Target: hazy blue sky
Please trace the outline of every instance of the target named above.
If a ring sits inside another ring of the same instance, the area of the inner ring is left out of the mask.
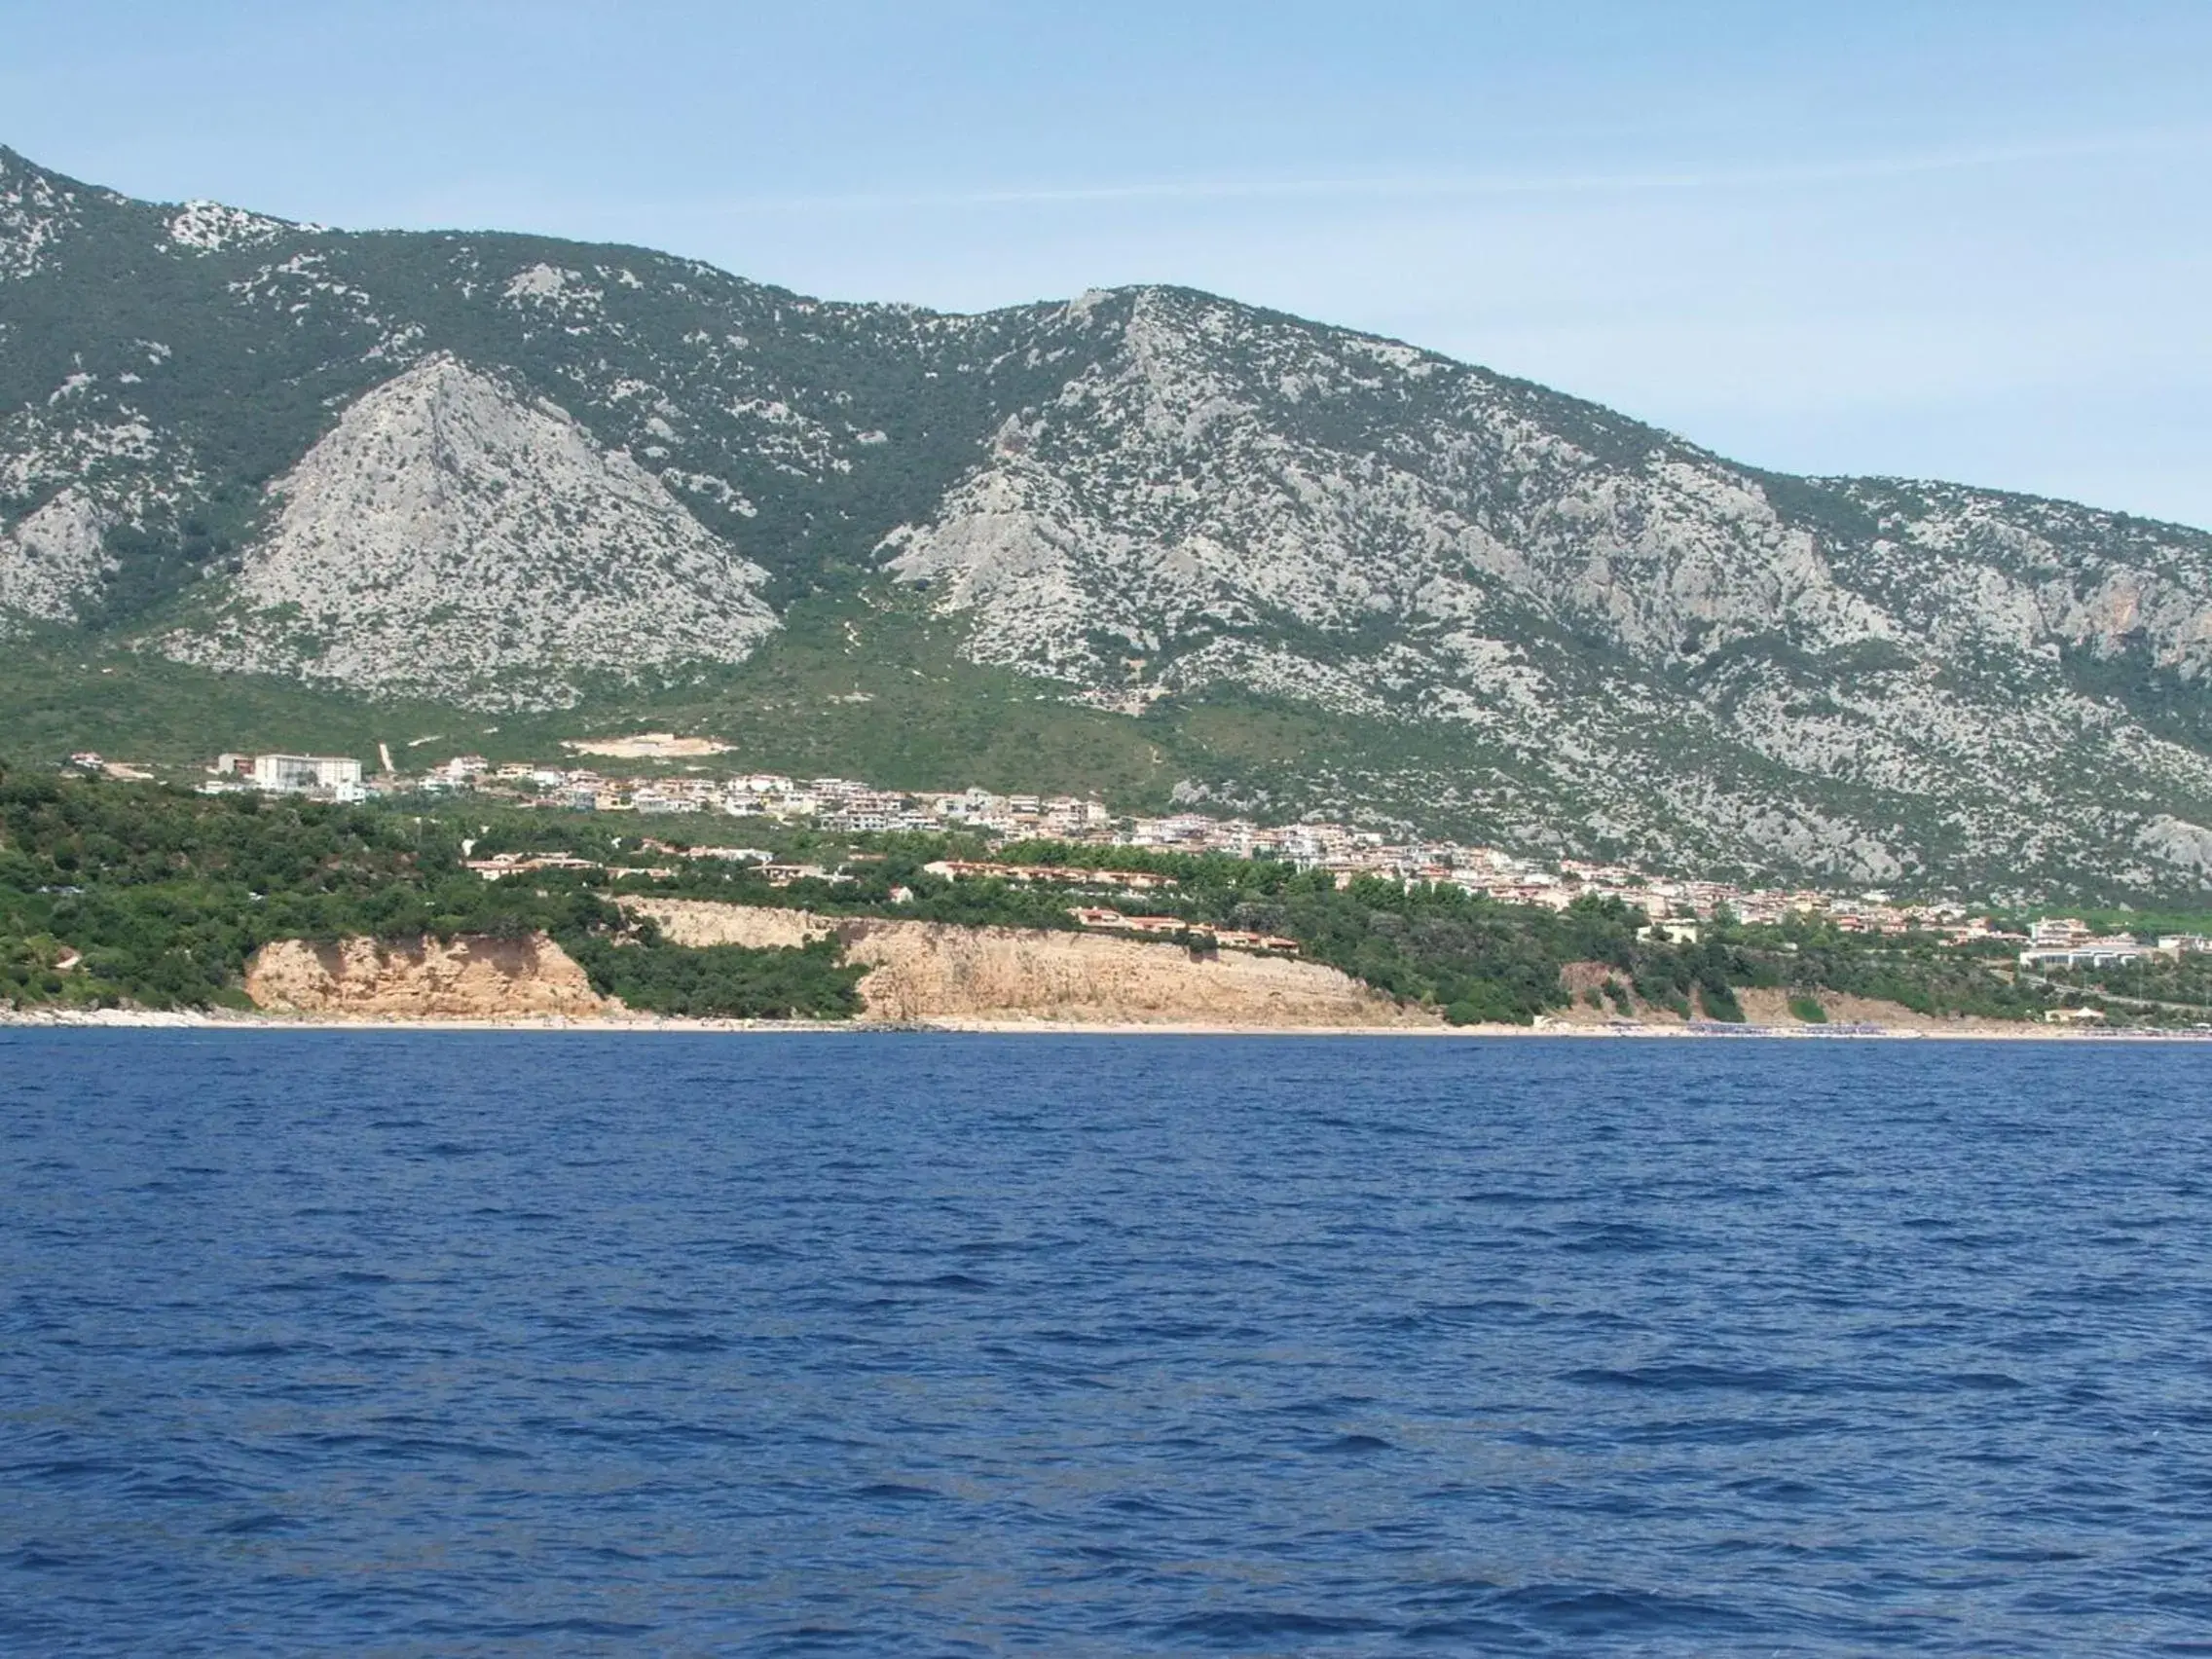
[[[970,309],[1137,280],[1172,280],[1397,336],[1605,401],[1739,458],[1781,468],[1942,475],[2212,524],[2212,4],[2205,0],[1857,0],[1853,4],[1386,0],[1077,4],[402,0],[350,6],[252,0],[0,0],[0,141],[75,175],[164,200],[203,196],[346,226],[490,226],[654,244],[814,293]]]

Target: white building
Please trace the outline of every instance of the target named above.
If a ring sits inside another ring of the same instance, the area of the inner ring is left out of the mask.
[[[273,793],[300,793],[326,791],[340,798],[361,799],[362,767],[358,759],[350,757],[273,754],[254,756],[251,774],[256,788]]]
[[[2142,961],[2149,952],[2130,938],[2088,939],[2068,946],[2031,947],[2018,953],[2018,961],[2021,967],[2052,967],[2100,969],[2127,966]]]

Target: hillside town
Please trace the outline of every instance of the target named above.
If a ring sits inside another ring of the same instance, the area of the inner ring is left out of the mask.
[[[899,790],[853,779],[712,769],[703,762],[724,751],[712,741],[649,733],[570,748],[598,756],[684,764],[682,772],[627,774],[576,763],[491,762],[477,755],[455,755],[409,773],[398,768],[387,745],[373,774],[354,756],[223,753],[198,787],[203,793],[257,791],[345,803],[430,794],[465,794],[514,806],[590,813],[754,820],[832,834],[967,834],[997,845],[1039,840],[1149,852],[1270,859],[1333,873],[1342,887],[1360,877],[1451,885],[1499,902],[1563,909],[1581,898],[1617,899],[1646,912],[1652,933],[1691,944],[1717,916],[1755,926],[1818,917],[1840,932],[1891,936],[1934,932],[1958,945],[2014,946],[2022,968],[2109,968],[2152,958],[2212,951],[2212,937],[2165,935],[2151,944],[2130,937],[2101,937],[2078,918],[2047,918],[2018,933],[1962,902],[1904,903],[1886,893],[1746,887],[1574,859],[1538,862],[1495,848],[1437,840],[1397,840],[1378,830],[1324,820],[1275,826],[1190,811],[1156,817],[1117,814],[1096,798],[996,793],[982,789]],[[931,867],[953,878],[1051,879],[1050,867],[950,859]],[[777,864],[768,850],[705,846],[690,854],[754,860],[779,880],[830,875],[819,866]],[[559,855],[518,859],[481,866],[487,876],[568,862]],[[81,753],[71,764],[113,775],[145,776],[137,767]],[[1099,870],[1085,870],[1086,882],[1142,891],[1153,878],[1134,870],[1102,882]],[[1107,925],[1103,910],[1088,925]]]

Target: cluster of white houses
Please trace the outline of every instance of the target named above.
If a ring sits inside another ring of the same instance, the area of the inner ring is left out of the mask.
[[[2030,968],[2085,968],[2099,971],[2158,958],[2173,960],[2185,955],[2212,952],[2212,939],[2199,935],[2161,935],[2155,945],[2147,945],[2130,936],[2096,937],[2084,921],[2074,918],[2047,918],[2032,924],[2025,948],[2017,954],[2020,966]]]
[[[1677,940],[1695,941],[1699,923],[1724,913],[1756,925],[1817,916],[1842,931],[1891,935],[1936,929],[1961,944],[2018,945],[2023,966],[2110,966],[2148,955],[2212,948],[2203,939],[2180,936],[2148,947],[2132,940],[2096,939],[2079,921],[2042,922],[2032,936],[2007,933],[1962,903],[1899,904],[1883,892],[1844,895],[1809,889],[1747,889],[1725,882],[1661,877],[1617,865],[1568,859],[1545,866],[1494,848],[1441,841],[1396,841],[1382,832],[1327,821],[1270,826],[1189,811],[1162,817],[1117,816],[1096,798],[1000,793],[973,787],[956,792],[893,790],[854,779],[689,769],[679,775],[615,777],[588,767],[522,762],[496,764],[472,754],[452,756],[419,773],[400,775],[386,749],[384,772],[370,778],[352,757],[301,755],[221,756],[203,790],[255,789],[352,801],[380,794],[463,792],[503,797],[517,804],[649,815],[708,814],[799,825],[833,833],[970,831],[1000,842],[1038,839],[1174,852],[1282,860],[1304,869],[1329,869],[1343,885],[1362,876],[1451,885],[1501,901],[1563,909],[1583,897],[1619,899],[1641,909]],[[935,869],[953,878],[987,874],[1000,879],[1063,883],[1080,872],[1048,866],[947,862]],[[1142,872],[1082,870],[1083,885],[1141,892],[1161,879]],[[770,872],[785,880],[825,872],[796,865]]]

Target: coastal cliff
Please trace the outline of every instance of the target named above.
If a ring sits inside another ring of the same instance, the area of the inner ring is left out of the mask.
[[[791,948],[835,934],[849,961],[868,968],[860,985],[866,1020],[1203,1026],[1210,1028],[1413,1027],[1438,1024],[1433,1016],[1408,1012],[1331,968],[1233,952],[1201,959],[1177,946],[1065,933],[822,916],[802,911],[674,900],[631,901],[626,907],[656,922],[669,942],[688,947]],[[264,947],[247,967],[246,989],[256,1007],[268,1012],[342,1017],[464,1019],[623,1016],[622,1002],[596,994],[580,966],[543,935],[516,940],[474,937],[393,945],[356,937],[332,945],[281,940]]]
[[[670,899],[629,899],[623,908],[656,923],[668,943],[687,948],[791,949],[835,936],[848,962],[863,967],[861,1023],[939,1022],[969,1026],[1140,1026],[1251,1030],[1442,1028],[1435,1013],[1397,1005],[1332,968],[1232,951],[1200,958],[1176,945],[1062,932],[823,915],[802,910]],[[623,1019],[634,1014],[621,1000],[596,994],[583,969],[549,938],[472,937],[393,944],[357,937],[326,945],[287,940],[264,946],[249,963],[244,986],[256,1007],[268,1013],[373,1020]],[[1823,992],[1825,1020],[1919,1032],[2017,1033],[2017,1025],[1919,1014],[1893,1002]],[[1541,1022],[1554,1030],[1604,1026],[1619,1016],[1613,1009],[1588,1006],[1580,993],[1609,977],[1603,964],[1576,963],[1565,975],[1575,1000]],[[1773,1030],[1803,1025],[1782,991],[1746,988],[1740,995],[1749,1023]],[[1637,997],[1629,1016],[1647,1028],[1681,1027],[1684,1015]]]
[[[596,995],[581,968],[549,939],[539,935],[517,940],[466,937],[444,942],[429,939],[397,945],[356,937],[332,945],[286,940],[263,946],[248,966],[244,987],[257,1008],[271,1012],[375,1018],[438,1018],[488,1019],[556,1015],[592,1016],[622,1013],[620,1005]]]
[[[869,967],[859,987],[870,1019],[1274,1028],[1426,1026],[1440,1023],[1434,1016],[1408,1011],[1333,969],[1308,963],[1230,952],[1199,959],[1179,946],[1068,933],[822,916],[800,911],[678,900],[634,900],[626,907],[658,923],[665,939],[682,945],[794,946],[834,932],[844,941],[847,960]]]

